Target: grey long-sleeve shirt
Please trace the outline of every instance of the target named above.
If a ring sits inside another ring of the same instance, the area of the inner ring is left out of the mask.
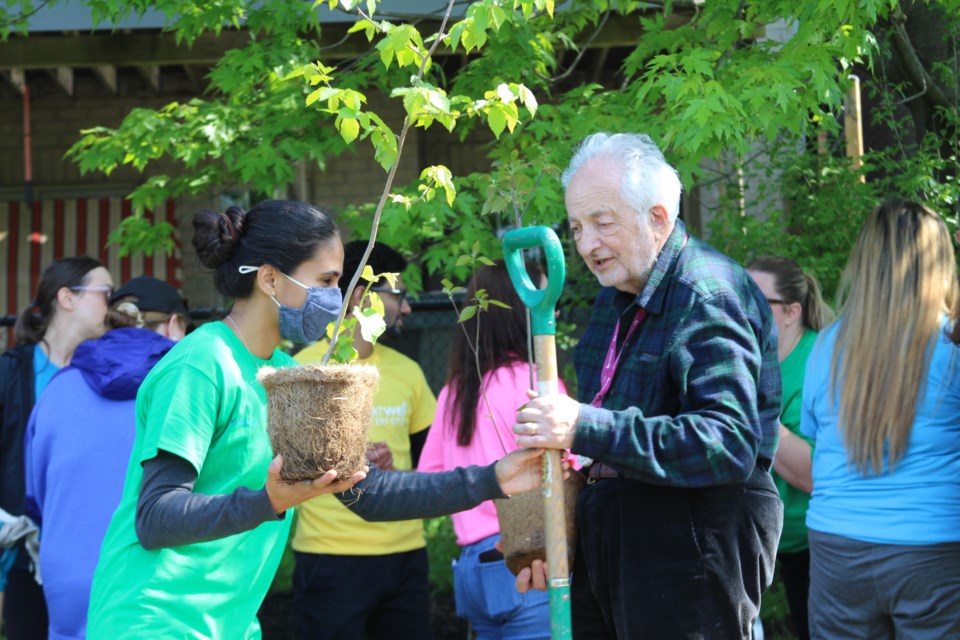
[[[181,457],[162,450],[158,456],[145,462],[135,524],[139,540],[146,550],[177,546],[217,539],[252,529],[264,522],[285,517],[273,511],[265,488],[257,490],[240,488],[230,494],[206,495],[192,492],[198,475],[193,466]],[[348,491],[337,495],[343,504],[367,521],[388,521],[435,517],[469,509],[486,500],[505,497],[496,481],[495,464],[484,467],[471,466],[440,473],[385,472],[371,466],[366,478]]]

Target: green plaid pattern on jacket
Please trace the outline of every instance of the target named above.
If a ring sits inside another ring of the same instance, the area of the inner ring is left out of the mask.
[[[581,407],[572,449],[576,453],[610,464],[628,477],[661,485],[699,487],[744,482],[758,463],[768,470],[778,443],[781,385],[777,354],[777,333],[768,302],[743,268],[702,241],[687,236],[686,227],[679,219],[639,297],[603,287],[596,300],[591,320],[574,353]],[[589,405],[600,388],[600,372],[619,317],[628,326],[639,306],[647,310],[647,317],[625,345],[611,387],[599,409]]]

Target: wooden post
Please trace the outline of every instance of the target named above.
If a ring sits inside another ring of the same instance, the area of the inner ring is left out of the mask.
[[[849,75],[850,82],[845,99],[844,125],[846,142],[846,154],[851,160],[851,167],[858,171],[862,166],[862,157],[864,149],[863,136],[860,85],[859,78],[855,75]],[[865,182],[865,176],[860,175],[861,182]]]

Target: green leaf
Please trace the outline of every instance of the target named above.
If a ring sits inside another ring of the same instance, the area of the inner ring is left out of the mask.
[[[501,83],[496,90],[496,95],[503,103],[511,103],[517,100],[518,96],[511,86],[506,83]]]
[[[528,88],[523,85],[519,85],[518,90],[518,94],[520,99],[532,116],[535,116],[538,106],[537,100],[532,92]]]
[[[349,144],[355,140],[359,133],[359,123],[357,119],[349,118],[340,118],[338,121],[337,126],[345,142]]]
[[[339,339],[336,345],[334,352],[330,358],[335,362],[343,364],[355,361],[360,357],[353,345],[352,341],[346,341],[347,335],[343,335]]]
[[[459,322],[461,323],[465,322],[471,318],[476,314],[478,309],[477,305],[469,305],[462,309],[459,315]]]
[[[363,31],[369,43],[372,41],[377,32],[377,24],[368,19],[361,19],[356,22],[348,29],[347,33],[355,33],[361,31]]]
[[[368,342],[375,343],[377,339],[386,330],[386,325],[383,316],[379,313],[374,312],[369,314],[362,313],[355,307],[352,314],[356,318],[360,328],[362,338]]]
[[[361,280],[368,282],[375,282],[379,279],[375,275],[373,270],[371,266],[368,264],[364,266],[364,267],[361,273]]]
[[[487,117],[488,125],[498,140],[505,127],[506,129],[507,119],[505,115],[498,104],[493,103],[487,112]]]
[[[395,60],[400,68],[413,64],[420,65],[420,54],[423,50],[423,44],[419,33],[413,25],[406,24],[396,26],[385,34],[384,38],[375,46],[380,52],[381,59],[386,68],[390,69],[391,63]]]

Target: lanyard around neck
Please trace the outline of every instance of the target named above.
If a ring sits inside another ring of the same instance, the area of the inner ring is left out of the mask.
[[[595,407],[601,407],[603,400],[609,391],[622,354],[629,341],[647,315],[646,309],[639,308],[634,316],[626,335],[619,349],[616,347],[620,331],[620,320],[617,321],[600,375],[600,389],[590,404]],[[685,235],[680,251],[684,249],[690,235]]]
[[[600,376],[600,388],[590,405],[600,407],[604,398],[609,391],[616,370],[625,347],[647,314],[646,309],[640,308],[636,312],[621,346],[617,349],[617,341],[620,331],[620,320],[617,321]]]

